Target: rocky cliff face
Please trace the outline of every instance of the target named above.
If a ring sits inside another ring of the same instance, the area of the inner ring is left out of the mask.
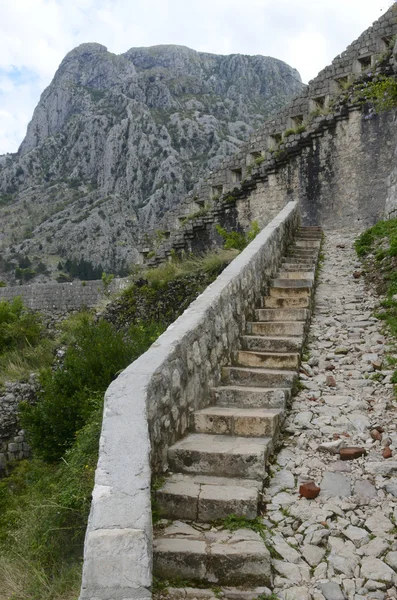
[[[131,49],[123,55],[116,56],[99,44],[83,44],[69,53],[62,62],[51,84],[43,93],[18,154],[0,156],[0,242],[2,246],[0,261],[0,279],[14,280],[15,268],[19,279],[26,280],[37,272],[44,279],[58,264],[89,278],[94,268],[121,273],[139,258],[136,247],[140,235],[180,201],[195,182],[209,170],[214,169],[225,156],[234,153],[256,127],[303,88],[299,74],[283,62],[269,57],[236,55],[224,56],[196,52],[188,48],[176,46],[161,46]]]

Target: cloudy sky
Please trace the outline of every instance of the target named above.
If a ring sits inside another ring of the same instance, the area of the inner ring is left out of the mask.
[[[392,0],[335,0],[327,3],[322,0],[0,0],[0,153],[15,152],[23,138],[34,108],[42,91],[50,82],[58,65],[67,52],[82,42],[99,42],[115,53],[125,52],[129,47],[162,44],[181,44],[198,50],[223,54],[236,53],[269,55],[283,60],[299,70],[305,83],[311,79],[392,4]]]

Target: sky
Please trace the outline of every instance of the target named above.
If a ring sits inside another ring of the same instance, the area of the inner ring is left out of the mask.
[[[188,46],[196,50],[222,54],[259,54],[278,58],[297,68],[305,84],[387,10],[394,3],[390,0],[335,0],[327,3],[322,0],[0,0],[0,154],[17,151],[41,93],[50,82],[56,70],[66,53],[83,42],[97,42],[106,46],[111,52],[122,53],[132,47],[162,44],[176,44]]]

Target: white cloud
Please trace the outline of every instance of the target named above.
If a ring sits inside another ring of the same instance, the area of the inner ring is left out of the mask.
[[[206,0],[84,0],[0,0],[0,153],[16,150],[24,135],[28,121],[43,89],[48,85],[64,55],[79,43],[95,40],[117,53],[124,52],[131,47],[170,43],[185,45],[198,50],[225,54],[230,53],[261,54],[280,58],[298,69],[305,82],[313,77],[391,5],[390,0],[338,0],[327,4],[315,0]],[[31,73],[31,80],[17,79],[15,72]]]

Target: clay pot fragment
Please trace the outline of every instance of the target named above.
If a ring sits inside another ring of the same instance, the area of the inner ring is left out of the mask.
[[[348,460],[353,460],[358,458],[364,455],[366,455],[366,451],[365,448],[361,447],[346,447],[340,449],[340,456],[341,460],[347,461]]]
[[[382,451],[383,458],[387,459],[392,457],[392,454],[393,456],[391,449],[389,447],[385,447],[387,448],[384,448],[383,453]]]
[[[317,486],[314,482],[315,481],[310,481],[300,485],[299,492],[300,495],[308,499],[312,499],[316,498],[319,494],[321,490],[321,488]]]

